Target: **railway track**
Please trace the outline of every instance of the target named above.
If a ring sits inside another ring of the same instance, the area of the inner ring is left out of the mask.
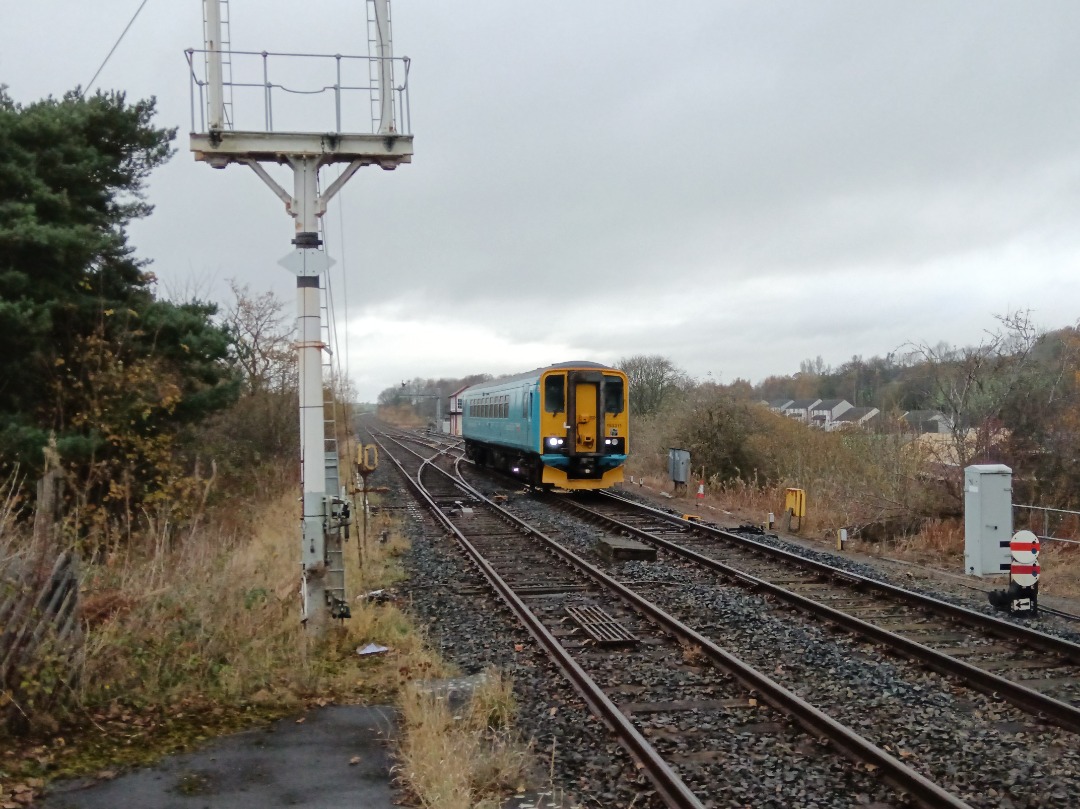
[[[558,497],[556,503],[589,521],[632,536],[723,576],[726,580],[768,596],[920,662],[988,694],[997,695],[1031,714],[1075,732],[1080,730],[1080,645],[1060,638],[802,557],[740,534],[703,525],[615,495],[594,495],[587,503]]]
[[[745,794],[748,805],[790,805],[766,802],[773,796],[746,794],[753,783],[791,782],[806,798],[796,806],[877,805],[965,806],[969,805],[858,733],[840,723],[639,594],[502,509],[430,461],[399,459],[401,469],[447,530],[452,533],[534,637],[553,657],[596,716],[600,716],[647,774],[652,788],[666,806],[711,806],[716,790],[726,795]],[[829,749],[823,749],[819,739],[829,739]]]

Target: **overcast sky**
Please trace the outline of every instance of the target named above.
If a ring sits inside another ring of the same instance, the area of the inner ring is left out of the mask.
[[[611,361],[636,353],[663,354],[697,378],[727,381],[795,372],[801,359],[821,355],[828,364],[891,352],[908,341],[976,344],[998,315],[1023,307],[1047,329],[1076,323],[1080,296],[1080,2],[970,0],[787,2],[709,0],[553,2],[393,0],[395,54],[409,56],[415,162],[390,173],[367,167],[356,175],[325,216],[336,309],[348,321],[350,373],[364,400],[403,378],[513,372],[568,359]],[[292,312],[295,278],[275,263],[291,249],[293,228],[278,199],[245,167],[213,171],[188,152],[190,105],[184,47],[202,47],[200,0],[150,0],[94,85],[159,98],[159,124],[179,127],[178,154],[150,182],[154,216],[132,228],[133,242],[167,289],[226,301],[228,279],[280,295]],[[0,0],[0,81],[23,103],[88,82],[142,0]],[[366,54],[365,9],[362,0],[230,0],[234,49]]]

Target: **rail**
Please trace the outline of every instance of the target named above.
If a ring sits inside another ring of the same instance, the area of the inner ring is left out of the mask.
[[[563,500],[559,504],[616,527],[621,532],[660,546],[673,553],[736,581],[748,588],[767,593],[849,631],[894,649],[911,658],[921,661],[942,674],[959,677],[976,689],[1002,698],[1026,711],[1073,732],[1080,732],[1080,709],[920,643],[756,577],[670,541],[574,502]],[[766,546],[759,547],[776,558],[786,558],[827,575],[832,579],[868,589],[872,580]],[[904,600],[916,607],[938,611],[945,603],[887,585],[887,592],[895,597],[902,593]],[[701,535],[714,534],[746,546],[758,544],[734,534],[691,523],[689,527]],[[1054,651],[1073,663],[1080,662],[1080,647],[1067,641],[1061,641]],[[687,528],[688,522],[616,496],[619,500],[645,512],[656,514],[672,524]],[[1040,645],[1048,637],[1016,627],[1020,637]],[[969,617],[950,609],[947,614],[953,619]]]
[[[720,668],[727,671],[780,712],[790,717],[808,733],[828,738],[848,759],[880,769],[882,779],[909,797],[915,805],[927,808],[960,809],[970,806],[864,738],[720,647],[703,635],[674,618],[646,599],[469,487],[471,495],[516,528],[543,543],[574,568],[616,594],[653,622],[696,646]],[[390,456],[408,483],[425,501],[443,526],[452,532],[480,569],[537,640],[545,646],[595,713],[619,733],[620,737],[648,773],[651,781],[669,807],[696,806],[701,805],[664,761],[640,735],[636,729],[558,643],[476,549],[426,494],[418,481],[406,474],[399,461]],[[447,478],[453,476],[424,460]]]
[[[703,809],[703,805],[646,739],[588,675],[468,539],[441,510],[420,482],[418,472],[415,479],[407,473],[401,463],[372,431],[372,439],[381,446],[385,454],[397,468],[409,486],[447,532],[452,534],[495,590],[537,641],[550,655],[589,706],[592,712],[612,728],[646,772],[667,806],[683,809]],[[428,459],[422,459],[421,470],[427,465],[449,477]],[[497,511],[506,514],[476,492],[471,492]],[[387,438],[404,447],[396,438],[383,434]]]

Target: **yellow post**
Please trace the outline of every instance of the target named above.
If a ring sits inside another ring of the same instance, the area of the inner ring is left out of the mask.
[[[374,444],[357,446],[357,453],[356,464],[361,475],[365,475],[375,470],[378,465],[378,447]]]
[[[806,510],[804,490],[799,488],[787,488],[785,492],[785,501],[784,508],[788,515],[788,530],[796,532],[801,531],[801,526]],[[792,524],[795,517],[798,517],[798,526],[793,528]]]

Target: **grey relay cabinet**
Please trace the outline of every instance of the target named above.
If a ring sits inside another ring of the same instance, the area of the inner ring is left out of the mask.
[[[669,471],[670,479],[676,484],[680,484],[684,485],[689,481],[691,457],[688,450],[673,448],[669,448]]]
[[[1008,574],[1010,567],[1010,542],[1012,534],[1012,469],[1001,464],[968,465],[965,470],[965,573],[976,576]]]

